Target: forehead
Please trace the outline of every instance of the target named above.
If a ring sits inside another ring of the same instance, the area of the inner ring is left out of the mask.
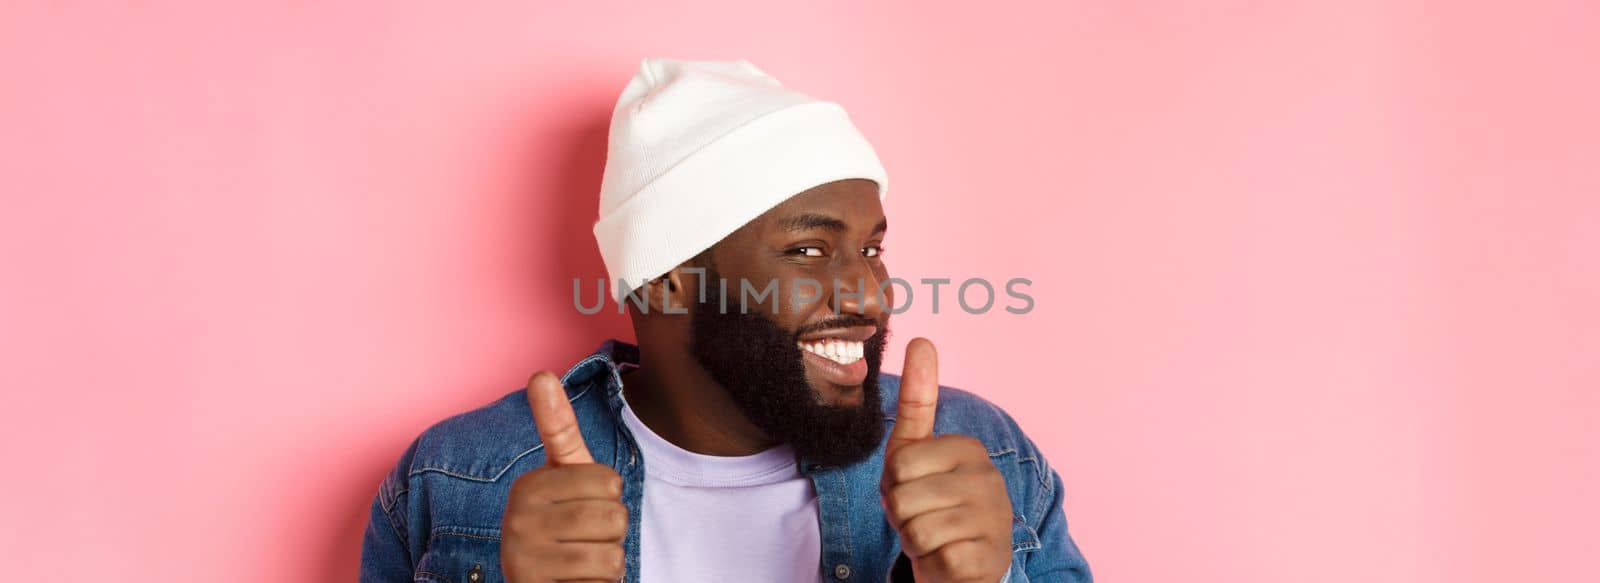
[[[806,190],[791,197],[750,222],[742,230],[768,232],[782,228],[783,219],[804,214],[816,214],[838,219],[852,229],[870,229],[885,217],[878,193],[878,184],[870,180],[860,179],[848,179],[828,183]]]

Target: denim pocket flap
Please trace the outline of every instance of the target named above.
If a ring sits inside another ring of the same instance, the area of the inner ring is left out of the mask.
[[[429,548],[418,563],[414,581],[418,583],[503,583],[504,578],[501,572],[499,558],[500,537],[498,529],[451,527],[442,527],[434,530]]]
[[[1013,542],[1012,547],[1014,552],[1033,551],[1041,548],[1041,544],[1034,529],[1026,523],[1023,517],[1019,515],[1014,515],[1013,522]]]

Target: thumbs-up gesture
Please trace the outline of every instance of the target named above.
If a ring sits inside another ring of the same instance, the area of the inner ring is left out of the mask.
[[[962,582],[995,583],[1004,575],[1011,560],[1010,530],[1013,512],[1002,475],[989,459],[985,445],[965,435],[933,435],[938,396],[937,357],[931,341],[917,337],[907,346],[894,429],[888,441],[881,485],[882,501],[886,516],[897,533],[918,582]]]
[[[574,413],[558,378],[549,372],[540,372],[530,379],[526,394],[547,456],[544,466],[520,476],[511,488],[502,523],[501,565],[509,583],[528,583],[554,581],[616,581],[623,576],[624,552],[621,544],[628,526],[627,508],[620,502],[622,479],[611,467],[595,463],[583,440]]]

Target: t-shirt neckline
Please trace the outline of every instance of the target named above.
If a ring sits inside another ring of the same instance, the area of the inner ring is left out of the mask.
[[[765,485],[791,479],[799,473],[792,448],[785,443],[754,454],[743,456],[716,456],[697,453],[682,448],[653,432],[635,414],[624,398],[622,408],[623,422],[634,436],[646,463],[646,479],[657,479],[683,486],[713,488],[747,487]]]

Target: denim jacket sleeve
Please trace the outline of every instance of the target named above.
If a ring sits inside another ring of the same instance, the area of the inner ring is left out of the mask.
[[[1023,498],[1023,507],[1016,508],[1019,529],[1031,529],[1036,539],[1036,548],[1031,552],[1016,553],[1014,562],[1003,581],[1007,583],[1092,583],[1093,579],[1088,563],[1069,533],[1067,519],[1064,507],[1065,489],[1062,478],[1049,464],[1030,439],[1023,435],[1009,415],[1004,415],[1005,419],[1016,430],[1022,457],[1032,457],[1042,488],[1028,488],[1035,491]],[[1024,534],[1016,540],[1032,538]]]
[[[1092,577],[1086,560],[1068,533],[1064,507],[1064,484],[1058,473],[1051,469],[1050,476],[1053,486],[1050,501],[1041,515],[1036,530],[1043,547],[1051,551],[1043,553],[1035,553],[1026,564],[1026,582],[1049,582],[1062,581],[1092,583]],[[1020,583],[1019,578],[1013,576],[1007,580],[1011,583]]]
[[[1013,561],[999,583],[1093,583],[1093,577],[1087,562],[1068,532],[1063,503],[1063,484],[1061,478],[1052,470],[1049,475],[1053,483],[1052,493],[1047,499],[1032,526],[1019,523],[1018,528],[1032,528],[1037,534],[1037,548],[1027,552],[1014,553]],[[902,554],[890,574],[889,581],[911,581],[909,560]]]
[[[399,583],[413,581],[414,565],[410,548],[406,510],[409,468],[417,447],[414,441],[381,483],[371,506],[368,525],[363,536],[359,581],[363,583]]]
[[[1005,478],[1007,492],[1013,507],[1012,562],[1002,581],[1010,583],[1091,583],[1093,579],[1089,566],[1070,534],[1065,509],[1065,485],[1059,474],[1009,413],[978,395],[956,388],[941,385],[934,434],[961,434],[976,438],[988,448],[990,458]],[[886,404],[898,400],[899,380],[898,375],[882,375],[880,382]],[[893,581],[909,580],[909,562],[901,555],[890,574]]]
[[[1069,533],[1065,507],[1065,486],[1062,478],[1049,461],[1010,415],[1001,411],[1005,426],[1012,431],[1019,454],[1023,459],[1032,458],[1037,482],[1043,488],[1029,488],[1033,493],[1025,498],[1024,508],[1017,508],[1019,521],[1032,528],[1037,537],[1039,547],[1035,552],[1019,554],[1026,559],[1014,563],[1006,583],[1042,583],[1049,582],[1092,583],[1093,577],[1086,559]]]

